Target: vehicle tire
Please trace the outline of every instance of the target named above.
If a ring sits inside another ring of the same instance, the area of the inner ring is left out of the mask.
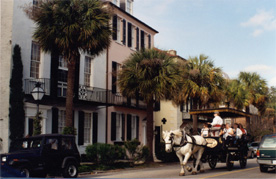
[[[234,165],[233,161],[231,161],[231,155],[228,153],[226,157],[226,164],[228,171],[231,171],[233,169],[233,165]]]
[[[213,156],[209,158],[208,161],[209,165],[211,169],[215,169],[215,168],[217,164],[217,158]]]
[[[243,157],[238,161],[240,162],[240,166],[241,168],[245,168],[247,164],[247,158]]]
[[[76,163],[74,162],[69,162],[65,165],[65,169],[64,167],[62,174],[64,178],[76,178],[78,175],[78,167]]]
[[[20,170],[20,175],[25,178],[30,178],[31,177],[31,173],[29,168],[27,167],[21,167]]]
[[[260,167],[260,171],[263,172],[267,172],[268,170],[268,168],[263,165],[258,166]]]

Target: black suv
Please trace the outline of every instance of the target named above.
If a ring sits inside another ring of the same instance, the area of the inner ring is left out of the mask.
[[[1,173],[13,173],[17,176],[30,177],[44,177],[48,174],[51,176],[59,176],[61,175],[66,178],[73,178],[77,177],[78,173],[78,167],[80,164],[80,156],[77,147],[75,143],[75,137],[71,135],[49,134],[45,134],[26,138],[17,141],[18,149],[10,153],[6,154],[1,154]]]

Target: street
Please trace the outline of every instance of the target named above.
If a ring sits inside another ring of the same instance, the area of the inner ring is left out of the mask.
[[[275,170],[270,170],[266,173],[261,173],[258,165],[255,158],[253,159],[247,159],[247,166],[245,169],[241,169],[238,161],[235,161],[233,171],[227,171],[225,163],[218,163],[214,170],[210,169],[209,165],[206,163],[204,164],[205,172],[200,174],[199,171],[197,175],[192,175],[191,172],[186,172],[186,176],[179,176],[180,167],[179,163],[165,164],[160,163],[160,165],[156,167],[143,168],[135,169],[126,169],[115,171],[90,175],[81,175],[78,177],[85,178],[276,178],[276,174]]]

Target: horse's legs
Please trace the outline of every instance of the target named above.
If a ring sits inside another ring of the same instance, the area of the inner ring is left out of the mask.
[[[185,174],[185,172],[183,164],[183,155],[179,153],[176,153],[177,157],[179,158],[181,170],[180,171],[179,176],[184,176]]]
[[[196,154],[195,153],[196,162],[195,166],[194,166],[192,174],[197,174],[197,168],[199,164],[200,166],[200,172],[204,172],[203,163],[202,165],[201,158],[204,151],[204,148],[200,148]]]
[[[186,167],[189,157],[190,159],[190,157],[192,153],[193,152],[188,152],[187,154],[186,152],[183,163],[183,167],[186,168],[187,166]],[[188,170],[189,170],[189,169],[188,168]]]

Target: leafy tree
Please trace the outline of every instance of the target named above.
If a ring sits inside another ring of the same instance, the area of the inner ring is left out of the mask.
[[[216,103],[220,102],[223,98],[224,94],[224,90],[225,80],[221,68],[215,67],[213,61],[209,60],[207,56],[202,54],[198,57],[190,57],[187,63],[181,66],[182,81],[180,89],[175,96],[174,102],[179,103],[188,102],[186,101],[192,100],[192,109],[201,109],[204,105],[208,105],[211,103]],[[196,134],[197,132],[197,122],[198,120],[197,115],[193,115],[193,133]]]
[[[256,73],[244,72],[240,72],[238,79],[240,82],[241,86],[246,93],[245,98],[244,106],[246,107],[246,112],[249,112],[249,105],[251,104],[255,106],[259,111],[260,115],[264,114],[268,100],[268,88],[266,82],[261,76]],[[247,130],[250,130],[250,117],[246,117],[246,126]]]
[[[43,52],[57,53],[57,51],[67,60],[68,64],[67,90],[66,103],[66,119],[65,126],[73,128],[73,96],[79,94],[74,94],[75,76],[76,64],[80,59],[80,52],[88,53],[91,55],[97,55],[100,53],[110,45],[110,39],[111,31],[109,25],[110,16],[100,0],[57,0],[52,0],[50,1],[39,1],[38,5],[34,7],[30,6],[25,8],[25,12],[37,25],[34,32],[33,37],[40,45]]]
[[[34,136],[42,134],[41,133],[41,127],[42,129],[41,123],[42,119],[41,114],[43,113],[39,112],[38,112],[35,117],[33,125],[34,130],[33,134]]]
[[[10,98],[9,119],[9,123],[10,135],[9,137],[11,141],[10,146],[10,150],[13,150],[15,146],[15,140],[19,138],[22,138],[24,134],[25,119],[24,102],[23,83],[22,79],[23,77],[23,66],[21,56],[21,49],[18,44],[14,46],[13,61],[13,66],[12,73],[10,81]]]
[[[152,154],[153,152],[153,110],[154,100],[158,101],[162,99],[170,99],[172,90],[175,90],[179,80],[179,75],[177,69],[176,63],[174,62],[172,57],[165,52],[159,51],[155,49],[145,49],[131,54],[123,64],[123,68],[119,73],[119,78],[118,82],[122,93],[125,96],[135,98],[137,94],[143,98],[147,104],[147,145],[149,148],[150,153],[149,160],[153,160]]]

